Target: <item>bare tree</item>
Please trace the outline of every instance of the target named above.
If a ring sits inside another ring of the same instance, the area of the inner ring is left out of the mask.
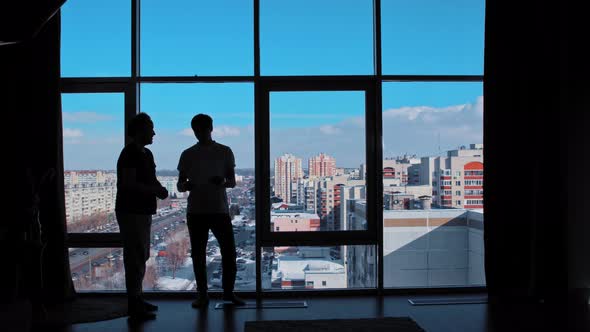
[[[177,268],[184,262],[187,256],[189,245],[190,247],[189,239],[183,234],[178,232],[168,237],[167,253],[166,258],[168,262],[172,268],[172,278],[174,279]]]
[[[100,211],[89,216],[83,216],[78,220],[69,224],[68,229],[69,232],[83,232],[89,230],[96,230],[98,227],[107,223],[109,219],[108,213]]]
[[[154,264],[151,264],[146,266],[146,270],[145,275],[143,282],[143,287],[147,289],[154,289],[157,283],[158,277],[159,277],[158,272]]]

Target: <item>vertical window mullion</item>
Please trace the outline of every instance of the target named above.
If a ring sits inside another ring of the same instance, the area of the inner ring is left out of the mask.
[[[381,0],[373,0],[373,7],[374,11],[373,15],[374,35],[374,39],[373,43],[374,47],[374,74],[380,79],[382,75],[382,59],[381,36]],[[381,93],[377,92],[379,94]]]
[[[125,144],[128,144],[127,125],[128,121],[136,114],[140,111],[140,89],[138,81],[138,77],[140,76],[140,0],[131,0],[131,70],[131,77],[128,86],[128,90],[125,96],[125,102],[126,104],[124,122],[125,120]]]
[[[382,162],[383,158],[382,133],[382,70],[381,15],[381,0],[373,0],[374,43],[374,55],[375,79],[374,83],[375,89],[375,156],[376,160],[375,167],[375,174],[379,174],[374,190],[375,206],[379,207],[375,212],[375,223],[377,239],[377,244],[376,248],[377,252],[377,291],[379,295],[383,294],[383,282],[384,278],[383,265],[384,260],[383,255],[383,246],[384,242],[383,235],[383,211],[381,207],[383,206],[383,197]]]
[[[260,219],[263,215],[260,206],[263,200],[261,189],[264,159],[260,148],[262,143],[261,130],[257,130],[261,128],[261,95],[262,93],[260,83],[260,0],[253,0],[253,30],[254,70],[254,104],[255,120],[254,124],[255,132],[255,190],[256,204],[255,202],[256,228],[255,248],[256,256],[256,271],[255,275],[256,281],[256,297],[257,301],[261,301],[262,291],[262,281],[261,270],[262,266],[261,262],[262,256]]]

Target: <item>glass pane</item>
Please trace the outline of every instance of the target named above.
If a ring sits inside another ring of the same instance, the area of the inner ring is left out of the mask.
[[[97,77],[120,76],[131,76],[131,1],[109,0],[101,0],[99,1],[66,1],[61,8],[61,77]]]
[[[64,161],[64,184],[67,228],[68,232],[118,232],[118,227],[114,214],[116,191],[116,165],[119,154],[124,145],[124,95],[120,93],[82,93],[78,94],[62,94],[63,145]]]
[[[125,285],[122,249],[118,248],[69,248],[69,260],[73,283],[76,291],[93,290],[125,290]],[[151,273],[146,273],[147,280],[152,279],[148,277]]]
[[[483,75],[483,68],[485,0],[453,0],[449,1],[429,0],[414,1],[392,0],[381,1],[382,33],[382,62],[384,74],[426,74]]]
[[[373,74],[373,12],[371,0],[352,0],[342,1],[338,0],[320,1],[307,0],[285,1],[263,0],[260,5],[260,23],[261,73],[265,75],[346,75]]]
[[[164,76],[253,75],[253,5],[251,0],[234,1],[230,0],[203,1],[181,0],[166,1],[152,0],[143,0],[141,4],[141,74],[145,76]]]
[[[156,135],[153,144],[148,147],[153,153],[157,167],[157,174],[162,184],[168,188],[171,198],[161,202],[168,202],[172,209],[179,207],[185,215],[187,204],[187,193],[178,192],[176,186],[178,175],[177,168],[181,152],[198,142],[191,128],[191,120],[197,113],[205,113],[213,118],[213,138],[216,142],[229,146],[234,154],[236,165],[236,187],[227,189],[228,198],[238,256],[238,276],[236,282],[236,290],[255,289],[254,259],[255,235],[254,151],[254,91],[252,83],[240,84],[144,84],[141,88],[141,111],[149,114],[154,122]],[[210,276],[209,288],[220,288],[219,269],[221,268],[219,250],[215,237],[211,236],[208,254],[212,266],[208,268]]]
[[[173,203],[170,207],[164,208],[154,217],[151,232],[151,242],[150,257],[147,262],[143,286],[145,291],[195,291],[196,287],[192,260],[190,256],[191,251],[184,208],[176,208]],[[119,248],[69,248],[72,277],[76,290],[125,290],[123,256],[123,250]],[[246,222],[239,220],[234,222],[236,244],[238,253],[236,262],[238,269],[235,286],[235,290],[255,290],[255,267],[254,246],[246,243],[252,239],[255,230],[253,222]],[[219,251],[219,244],[210,232],[207,249],[207,267],[208,285],[210,290],[221,290],[221,257]]]
[[[178,291],[195,289],[195,281],[190,254],[190,246],[184,210],[174,204],[159,209],[158,214],[153,216],[151,231],[150,256],[146,264],[146,272],[143,285],[144,290],[173,290]],[[69,252],[72,277],[76,290],[125,290],[125,273],[123,261],[123,250],[119,248],[70,248]]]
[[[376,288],[376,265],[375,246],[356,245],[352,246],[343,245],[331,247],[272,247],[262,248],[262,289],[267,290],[341,289],[362,288]]]
[[[270,92],[270,125],[271,188],[274,194],[271,198],[271,231],[281,232],[312,231],[335,231],[348,230],[355,224],[355,229],[368,229],[366,224],[357,224],[352,218],[350,201],[365,199],[365,181],[360,169],[365,160],[365,134],[364,125],[365,103],[365,93],[361,91],[343,92]]]
[[[383,116],[384,260],[384,287],[428,287],[485,285],[483,239],[483,83],[384,83],[383,88]]]

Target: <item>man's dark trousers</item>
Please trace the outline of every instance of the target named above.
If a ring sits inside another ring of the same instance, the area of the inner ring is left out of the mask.
[[[123,213],[116,212],[116,214],[123,243],[123,253],[125,272],[125,277],[127,293],[130,298],[134,298],[142,295],[142,282],[145,274],[146,266],[146,262],[149,258],[150,250],[150,232],[152,220],[151,215]]]
[[[206,250],[209,230],[211,230],[216,238],[219,244],[222,257],[222,285],[225,295],[233,292],[237,269],[236,264],[236,250],[234,236],[230,216],[227,214],[195,214],[187,213],[187,224],[189,232],[191,244],[191,254],[193,262],[193,266],[197,287],[197,291],[202,294],[206,294],[208,288],[207,283]]]

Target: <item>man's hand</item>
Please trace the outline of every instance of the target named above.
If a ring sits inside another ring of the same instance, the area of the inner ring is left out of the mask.
[[[225,182],[225,178],[221,176],[213,176],[209,178],[209,182],[216,185],[223,185]]]
[[[194,188],[195,187],[193,182],[189,181],[187,181],[182,184],[185,190],[188,191],[192,191]]]
[[[168,196],[168,192],[166,188],[164,187],[160,187],[158,191],[156,193],[156,197],[162,200],[166,199]]]

